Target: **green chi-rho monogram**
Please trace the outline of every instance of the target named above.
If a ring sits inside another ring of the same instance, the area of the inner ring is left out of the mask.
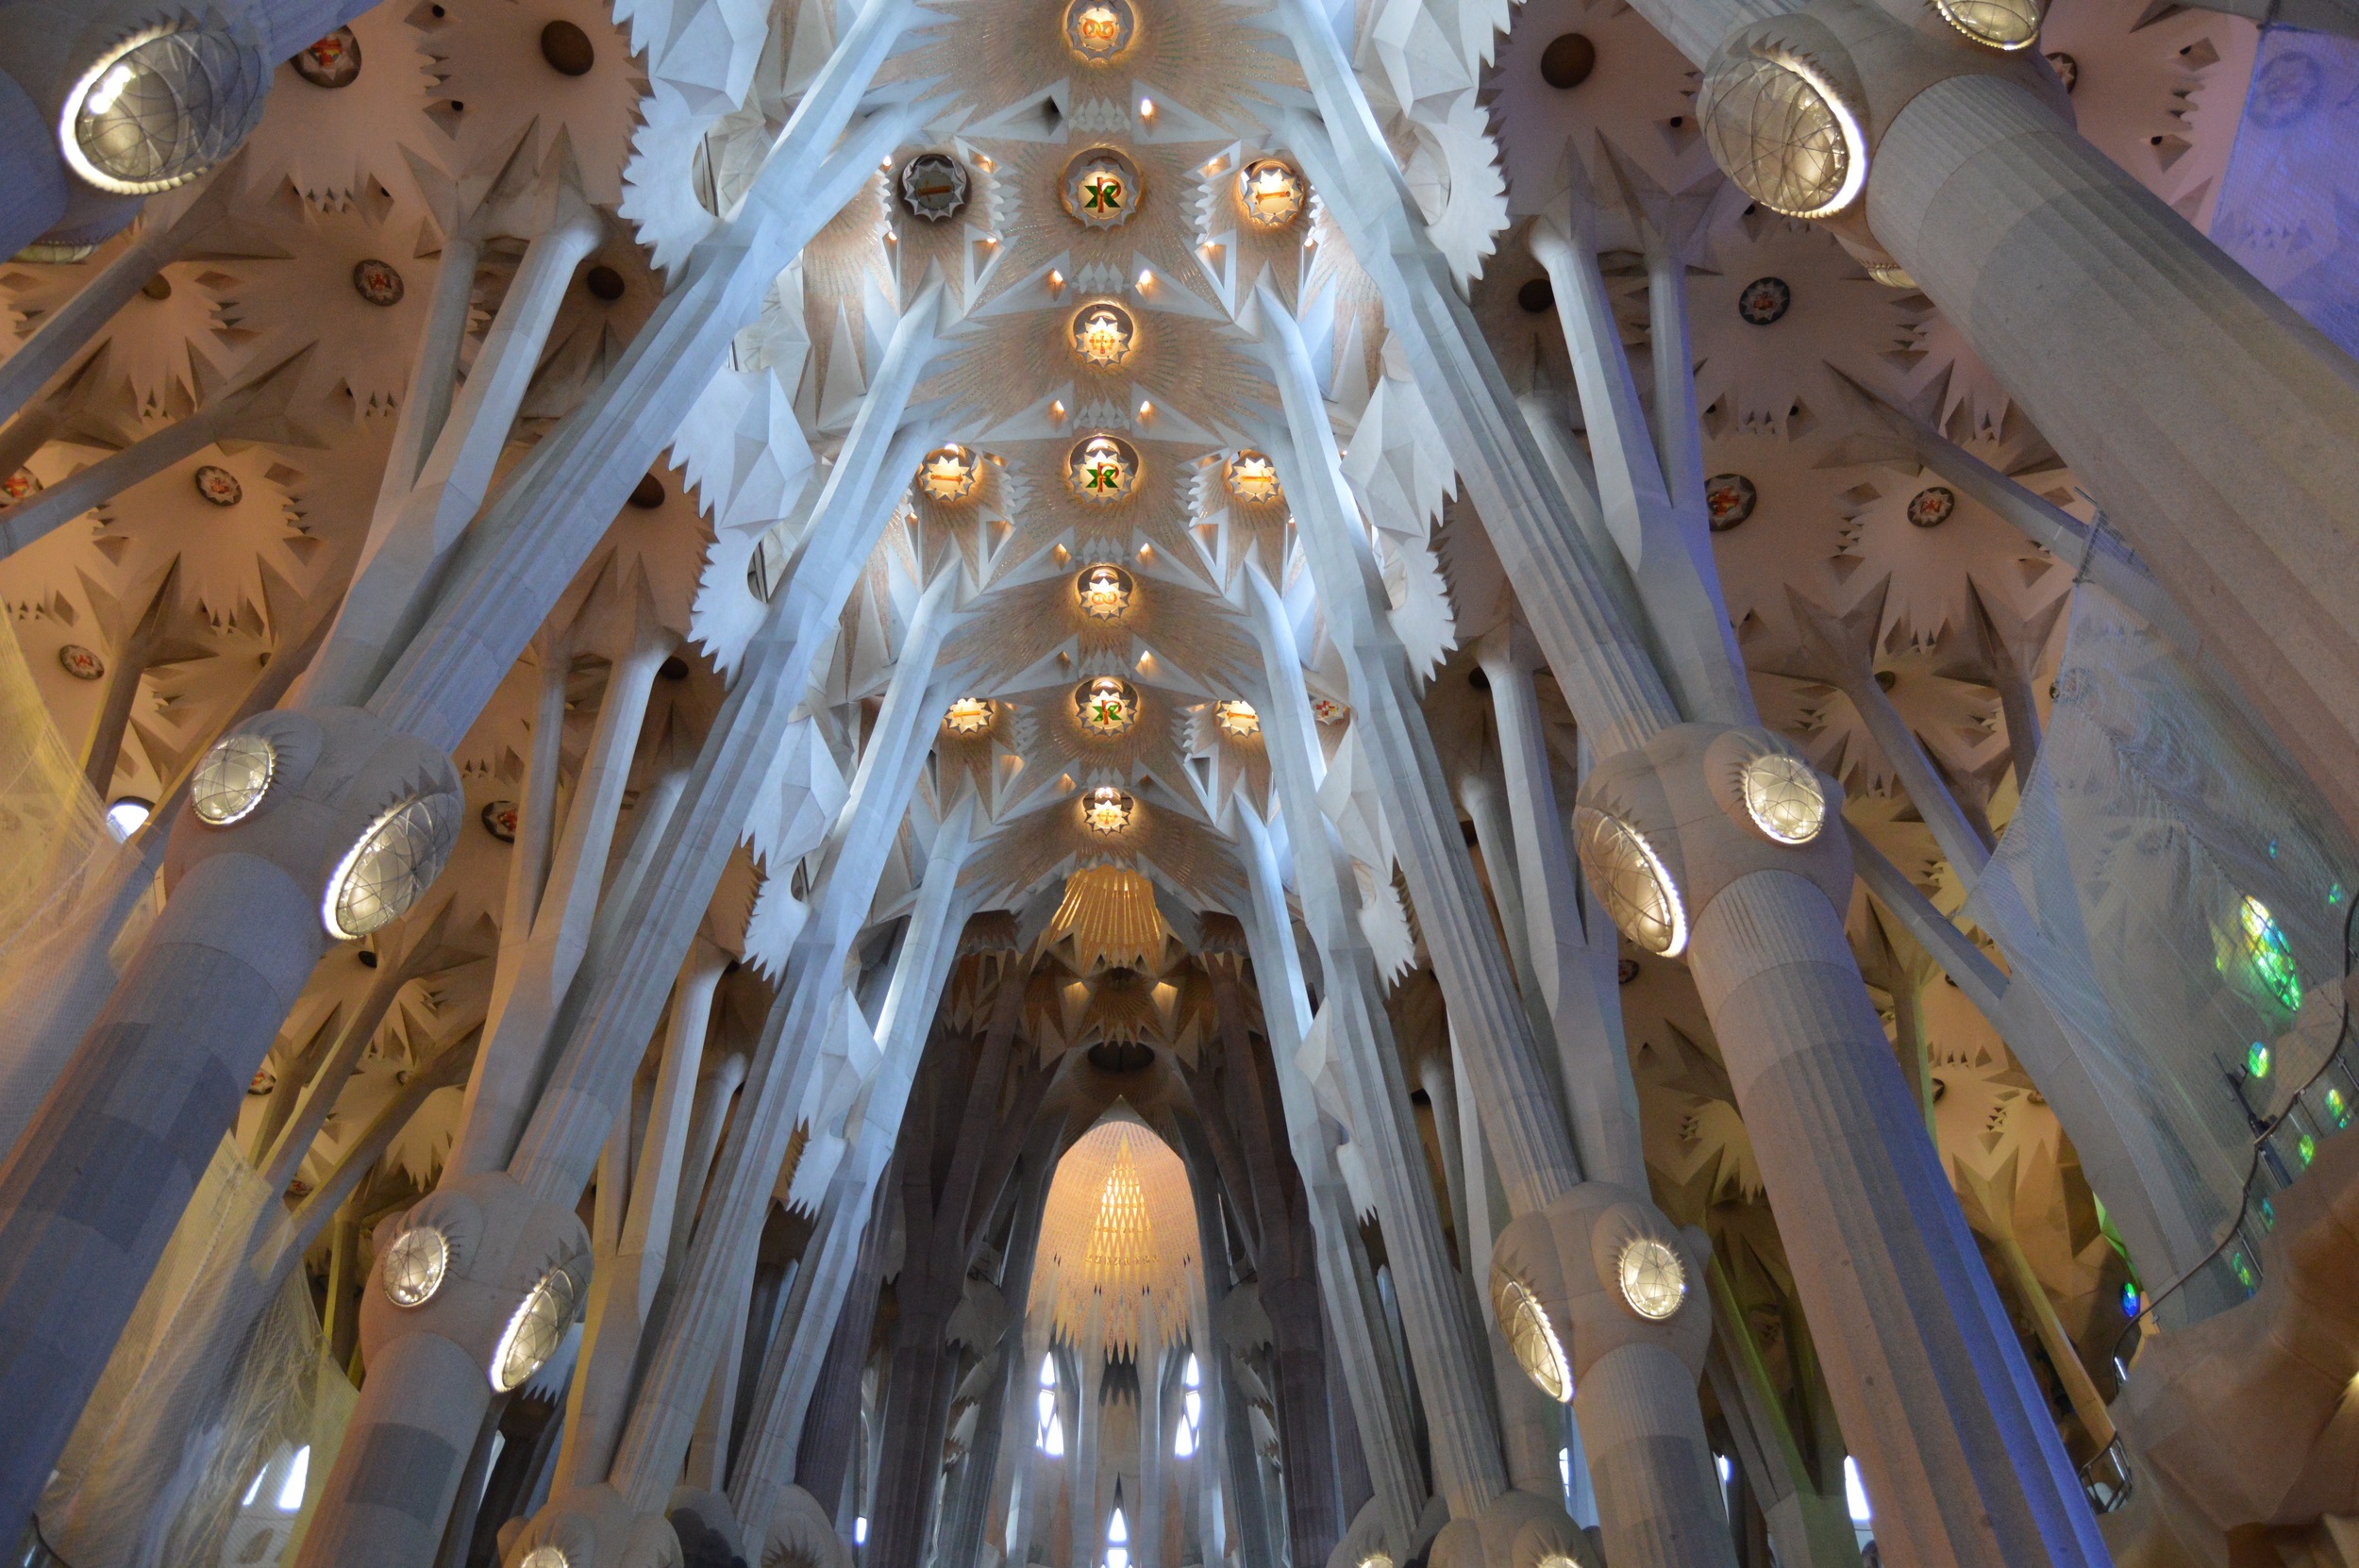
[[[1082,188],[1083,205],[1093,211],[1104,215],[1117,211],[1124,203],[1124,187],[1120,177],[1101,174],[1094,175],[1084,181]]]

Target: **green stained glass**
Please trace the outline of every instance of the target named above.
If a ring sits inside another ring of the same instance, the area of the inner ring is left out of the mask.
[[[2248,1074],[2253,1079],[2265,1078],[2269,1075],[2272,1064],[2272,1055],[2268,1045],[2261,1042],[2254,1042],[2249,1046],[2246,1062]]]
[[[2314,1137],[2304,1132],[2298,1138],[2297,1151],[2300,1162],[2305,1166],[2312,1162],[2315,1157],[2317,1145]]]
[[[2266,904],[2249,895],[2240,902],[2239,922],[2242,944],[2252,979],[2287,1012],[2299,1010],[2302,997],[2302,987],[2285,934]]]

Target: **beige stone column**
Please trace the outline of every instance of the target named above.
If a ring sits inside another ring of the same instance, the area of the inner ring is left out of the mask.
[[[1865,211],[1875,235],[1939,306],[2094,495],[2347,824],[2359,826],[2359,366],[2020,84],[1975,73],[1942,79],[1911,99],[1882,134],[1870,162]]]

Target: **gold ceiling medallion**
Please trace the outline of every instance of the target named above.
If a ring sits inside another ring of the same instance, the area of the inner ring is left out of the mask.
[[[1082,609],[1090,617],[1102,620],[1118,619],[1127,611],[1132,594],[1132,581],[1128,573],[1111,564],[1096,564],[1083,571],[1077,580],[1077,591]]]
[[[994,707],[988,700],[973,697],[955,700],[945,711],[944,722],[946,728],[955,736],[971,737],[985,733],[992,726],[995,715]]]
[[[1129,496],[1137,480],[1138,465],[1136,452],[1121,439],[1102,433],[1089,437],[1077,444],[1070,455],[1068,480],[1075,494],[1086,502],[1111,504]]]
[[[1115,304],[1102,302],[1084,307],[1073,319],[1072,333],[1075,351],[1085,363],[1096,368],[1111,368],[1120,365],[1129,355],[1135,343],[1135,325],[1130,314]]]
[[[973,454],[962,446],[952,445],[930,452],[922,461],[917,479],[919,489],[929,497],[940,502],[954,502],[965,499],[975,489],[978,472]]]
[[[1271,504],[1279,500],[1282,492],[1273,459],[1262,453],[1248,449],[1238,452],[1226,465],[1225,479],[1231,493],[1240,500],[1254,505]]]
[[[1126,54],[1137,36],[1136,12],[1128,0],[1072,0],[1065,13],[1064,28],[1067,44],[1076,58],[1090,65],[1107,65]]]
[[[1137,721],[1139,709],[1137,693],[1128,683],[1116,677],[1101,676],[1081,683],[1075,691],[1075,702],[1079,718],[1085,728],[1101,737],[1115,737],[1127,732]]]
[[[1241,699],[1218,702],[1214,708],[1214,724],[1223,734],[1232,739],[1245,739],[1260,734],[1261,725],[1257,711],[1250,703]]]
[[[1130,824],[1135,802],[1129,794],[1114,787],[1107,786],[1093,790],[1083,798],[1083,816],[1085,824],[1091,830],[1103,836],[1113,836],[1125,831]]]
[[[1308,188],[1300,174],[1283,160],[1266,158],[1247,165],[1240,174],[1240,198],[1248,217],[1263,229],[1280,229],[1292,224],[1304,208]]]
[[[1081,152],[1067,167],[1063,184],[1063,199],[1069,213],[1088,229],[1111,229],[1129,222],[1144,193],[1137,169],[1126,156],[1112,148],[1100,146]]]
[[[962,210],[969,198],[970,181],[966,170],[955,158],[937,151],[915,156],[903,167],[898,183],[901,205],[912,216],[933,223],[945,222]]]

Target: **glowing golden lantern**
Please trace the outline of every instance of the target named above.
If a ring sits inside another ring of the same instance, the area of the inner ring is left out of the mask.
[[[1127,610],[1131,595],[1131,584],[1128,574],[1112,565],[1100,564],[1086,569],[1078,579],[1077,590],[1082,609],[1089,617],[1104,620],[1117,619]]]
[[[1240,196],[1246,212],[1253,222],[1263,228],[1278,229],[1288,225],[1301,213],[1307,195],[1307,187],[1300,175],[1290,165],[1279,159],[1272,158],[1254,161],[1240,172]]]
[[[1080,721],[1092,733],[1105,737],[1118,736],[1130,728],[1138,718],[1138,699],[1132,688],[1120,678],[1101,676],[1081,683],[1075,692],[1075,701]]]
[[[1257,505],[1273,503],[1280,498],[1282,492],[1273,459],[1262,453],[1248,449],[1240,451],[1227,465],[1225,476],[1228,487],[1239,500]]]
[[[1130,795],[1117,788],[1107,786],[1092,790],[1083,799],[1083,819],[1088,828],[1101,835],[1112,836],[1123,832],[1130,824],[1134,804]]]
[[[1129,495],[1137,478],[1137,459],[1128,443],[1111,435],[1099,434],[1084,439],[1071,453],[1068,480],[1076,495],[1086,501],[1101,504],[1116,502]]]
[[[1214,708],[1214,723],[1222,733],[1233,739],[1244,739],[1259,734],[1261,726],[1257,712],[1250,703],[1239,699],[1218,702]]]
[[[1136,16],[1129,0],[1073,0],[1066,12],[1065,28],[1068,45],[1076,57],[1095,66],[1108,63],[1125,53],[1136,35]]]
[[[971,697],[955,700],[947,709],[944,722],[952,734],[962,737],[978,736],[990,728],[995,715],[993,706],[988,700]]]
[[[1073,340],[1076,352],[1090,366],[1103,368],[1117,366],[1129,357],[1135,340],[1134,323],[1127,311],[1110,302],[1087,306],[1074,317]]]
[[[964,447],[952,445],[935,450],[924,458],[918,475],[918,488],[937,502],[954,502],[964,499],[973,492],[977,479],[977,469],[972,454]]]
[[[1064,202],[1070,215],[1090,229],[1110,229],[1127,223],[1137,208],[1142,189],[1137,170],[1128,158],[1113,148],[1098,147],[1082,152],[1068,166],[1063,188]]]

